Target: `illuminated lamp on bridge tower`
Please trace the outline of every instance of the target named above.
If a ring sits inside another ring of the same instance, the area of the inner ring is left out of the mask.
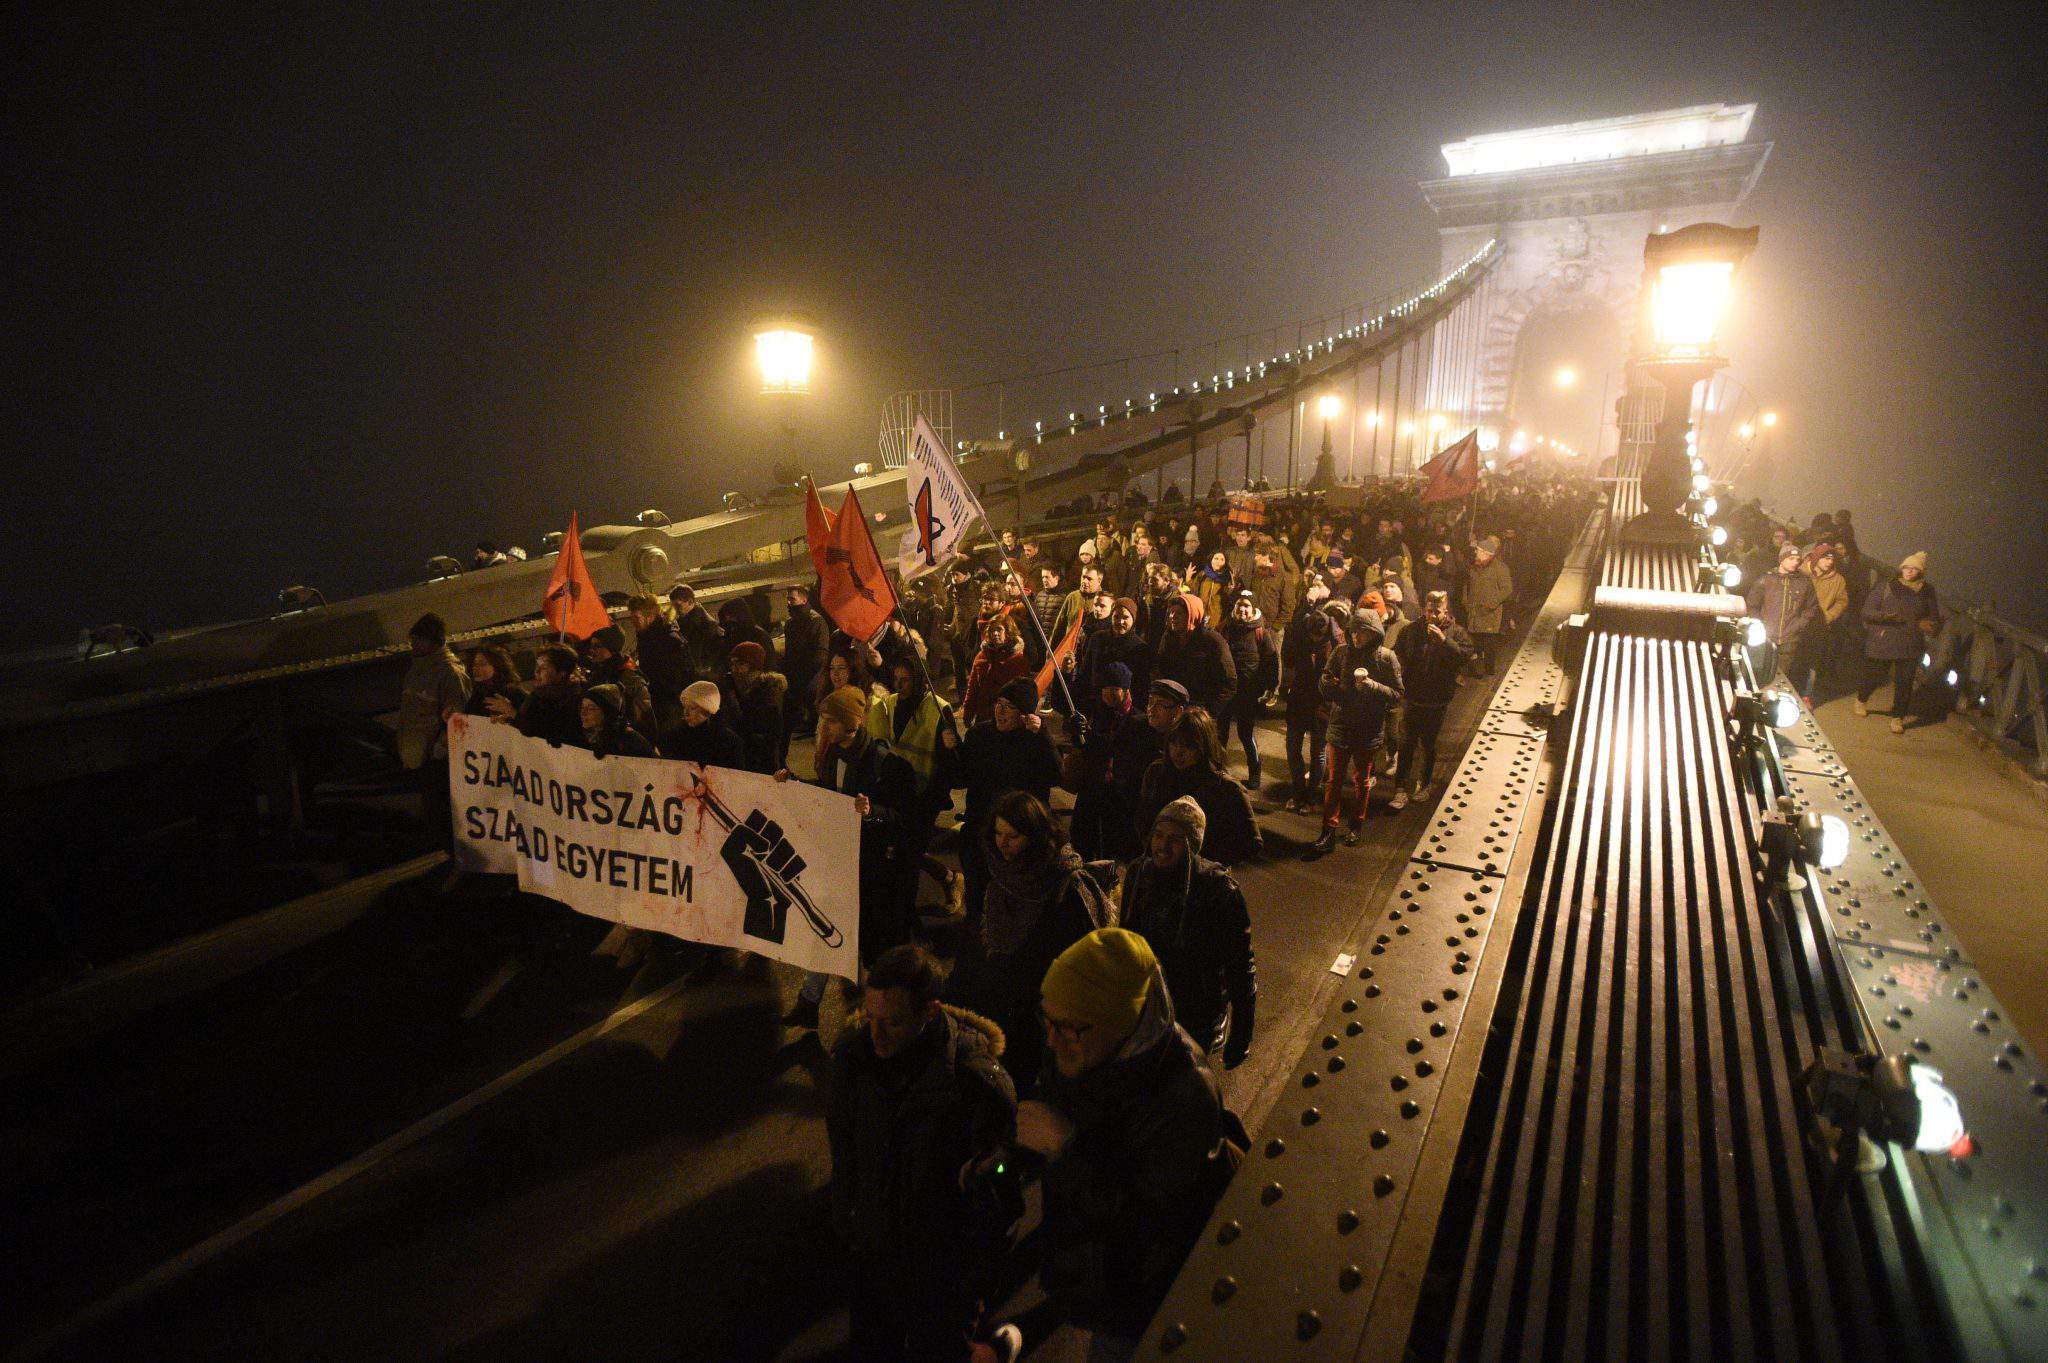
[[[1437,219],[1447,271],[1497,236],[1506,248],[1475,305],[1478,313],[1462,352],[1455,332],[1433,343],[1425,408],[1452,414],[1453,424],[1540,430],[1601,459],[1619,452],[1614,400],[1622,396],[1643,275],[1638,255],[1647,237],[1695,223],[1730,220],[1760,177],[1772,144],[1747,140],[1756,105],[1711,104],[1621,117],[1476,136],[1442,146],[1447,174],[1420,186]],[[1569,366],[1577,382],[1560,386],[1556,374]]]

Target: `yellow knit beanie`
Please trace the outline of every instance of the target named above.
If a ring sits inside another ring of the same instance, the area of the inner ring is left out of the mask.
[[[1125,1032],[1134,1028],[1144,1007],[1156,965],[1155,954],[1142,936],[1119,927],[1094,930],[1064,950],[1049,967],[1041,987],[1042,998],[1061,1014]]]

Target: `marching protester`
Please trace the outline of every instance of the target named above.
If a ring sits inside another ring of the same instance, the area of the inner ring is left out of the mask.
[[[1117,925],[1143,936],[1157,956],[1182,1026],[1205,1052],[1220,1047],[1224,1068],[1234,1068],[1246,1058],[1253,1036],[1257,990],[1249,913],[1243,894],[1227,868],[1201,857],[1207,820],[1200,805],[1186,795],[1169,802],[1154,821],[1147,851],[1131,862],[1123,876]]]
[[[462,709],[462,713],[492,718],[515,715],[528,694],[509,652],[500,645],[484,645],[472,651],[465,665],[471,684],[469,696]]]
[[[1362,606],[1352,611],[1345,621],[1346,642],[1332,652],[1321,679],[1322,695],[1333,706],[1325,747],[1328,769],[1323,805],[1323,830],[1312,850],[1325,854],[1336,845],[1340,819],[1349,823],[1342,839],[1347,847],[1357,845],[1370,793],[1375,756],[1383,743],[1388,711],[1404,697],[1400,661],[1382,645],[1383,634],[1377,614]]]
[[[916,927],[913,909],[916,866],[906,847],[906,836],[918,816],[915,776],[909,764],[883,740],[866,731],[869,695],[851,686],[829,694],[818,707],[816,784],[852,796],[860,822],[859,895],[861,910],[860,952],[867,962],[892,947],[910,940]],[[806,978],[797,1003],[784,1020],[799,1028],[815,1029],[827,976],[817,972]],[[785,768],[774,772],[776,781],[788,781],[792,774]]]
[[[1055,957],[1088,932],[1114,923],[1114,907],[1060,831],[1059,824],[1043,801],[1028,792],[1012,790],[997,800],[979,836],[989,875],[979,926],[980,955],[972,970],[970,998],[997,1021],[1011,1042],[1003,1063],[1024,1087],[1035,1079],[1043,1051],[1042,1037],[1036,1026],[1037,984]]]
[[[586,687],[579,702],[580,745],[599,757],[620,756],[642,757],[655,755],[655,747],[628,717],[626,696],[617,684],[606,682]]]
[[[1813,704],[1818,686],[1831,669],[1838,623],[1846,617],[1849,604],[1849,587],[1838,567],[1838,553],[1833,543],[1823,542],[1810,550],[1803,565],[1813,587],[1818,616],[1812,627],[1807,630],[1786,666],[1787,677],[1810,708]]]
[[[924,947],[904,943],[879,955],[865,977],[860,1006],[836,1046],[826,1121],[832,1159],[832,1209],[835,1226],[849,1257],[849,1311],[851,1352],[863,1363],[950,1363],[967,1358],[1006,1246],[1009,1223],[1002,1209],[969,1191],[961,1171],[1015,1139],[1015,1089],[999,1060],[1006,1046],[1004,1032],[990,1020],[941,1001],[942,968]]]
[[[1404,629],[1392,649],[1400,667],[1404,713],[1394,770],[1397,783],[1389,805],[1398,812],[1412,799],[1424,800],[1433,781],[1438,743],[1447,710],[1474,650],[1467,634],[1452,620],[1447,593],[1435,589],[1424,599],[1422,619]]]
[[[745,640],[732,647],[729,655],[727,673],[721,684],[722,696],[721,711],[733,716],[733,724],[743,740],[747,770],[769,775],[785,767],[788,741],[783,708],[788,684],[782,674],[767,670],[766,648],[759,641]]]
[[[991,718],[996,697],[1005,686],[1018,679],[1029,679],[1036,666],[1020,644],[1014,623],[1005,614],[988,617],[983,629],[981,647],[970,668],[961,707],[961,715],[971,725],[979,724]]]
[[[1142,782],[1136,825],[1140,838],[1148,836],[1160,810],[1177,798],[1189,797],[1202,809],[1206,821],[1208,850],[1212,859],[1227,866],[1255,860],[1262,850],[1262,838],[1244,787],[1225,772],[1222,743],[1213,719],[1200,706],[1190,706],[1165,738],[1164,755],[1149,767]]]
[[[446,727],[449,716],[462,712],[470,696],[471,680],[446,642],[447,628],[439,615],[431,612],[422,615],[409,630],[410,658],[402,681],[397,719],[398,756],[406,770],[416,772],[425,803],[425,822],[437,841],[447,841],[452,824]]]
[[[673,627],[683,645],[689,679],[716,678],[725,665],[730,646],[719,626],[697,602],[695,591],[686,583],[677,583],[669,592]]]
[[[1121,662],[1109,662],[1097,672],[1097,692],[1082,743],[1062,755],[1062,782],[1076,797],[1069,824],[1072,843],[1084,858],[1126,860],[1137,850],[1130,812],[1140,795],[1144,772],[1162,753],[1163,736],[1150,721],[1150,712],[1134,709],[1131,671]],[[1159,683],[1169,697],[1180,690],[1176,683]]]
[[[586,645],[584,670],[588,685],[611,685],[620,692],[625,720],[644,734],[656,728],[656,714],[649,683],[626,650],[624,632],[616,625],[608,625],[593,634]]]
[[[816,697],[809,683],[819,672],[829,639],[829,626],[811,605],[809,587],[793,583],[786,590],[786,616],[783,627],[782,671],[789,682],[786,703],[786,722],[790,733],[803,733],[809,730],[814,720]]]
[[[1139,608],[1137,601],[1124,597],[1113,600],[1107,619],[1107,626],[1084,637],[1074,671],[1080,687],[1091,690],[1103,686],[1102,670],[1112,663],[1122,664],[1130,677],[1125,688],[1140,697],[1149,689],[1155,654],[1138,629]]]
[[[720,714],[723,698],[717,686],[706,679],[691,682],[680,694],[680,712],[676,721],[661,732],[658,744],[659,755],[667,758],[732,769],[746,769],[745,746],[740,736]]]
[[[1200,598],[1185,591],[1164,603],[1165,630],[1157,646],[1154,676],[1179,682],[1187,691],[1193,704],[1201,706],[1211,714],[1228,714],[1239,684],[1230,649],[1221,636],[1204,622],[1210,618]]]
[[[1855,713],[1860,717],[1868,714],[1868,702],[1889,675],[1893,689],[1890,730],[1902,734],[1912,714],[1916,665],[1941,623],[1939,600],[1933,584],[1925,578],[1929,555],[1921,551],[1906,556],[1893,576],[1871,591],[1860,613],[1865,626],[1865,666],[1856,692]]]
[[[1809,632],[1817,631],[1821,624],[1821,614],[1812,580],[1803,569],[1802,551],[1789,539],[1781,548],[1775,569],[1754,580],[1745,596],[1750,614],[1763,622],[1767,639],[1777,650],[1788,674]]]
[[[1129,1357],[1228,1182],[1239,1154],[1215,1080],[1196,1043],[1176,1024],[1174,1004],[1151,947],[1136,933],[1112,927],[1093,931],[1055,958],[1040,984],[1040,1014],[1050,1058],[1040,1072],[1036,1094],[1017,1106],[1017,1144],[1043,1161],[1044,1216],[1040,1232],[1038,1279],[1047,1300],[1008,1328],[1007,1356],[1035,1345],[1062,1323],[1092,1330],[1101,1357]],[[985,1344],[975,1352],[977,1361],[1000,1357]]]
[[[1221,632],[1231,654],[1239,684],[1229,714],[1221,719],[1233,727],[1245,756],[1247,774],[1244,784],[1248,790],[1257,791],[1261,784],[1261,763],[1255,728],[1264,711],[1264,698],[1279,682],[1279,655],[1272,634],[1251,590],[1240,591],[1236,596]]]
[[[963,740],[950,727],[941,731],[941,744],[949,752],[940,777],[948,790],[965,787],[965,810],[959,825],[963,834],[961,857],[966,911],[971,915],[980,913],[988,875],[984,834],[990,812],[1004,793],[1022,790],[1042,802],[1050,800],[1052,787],[1061,779],[1057,751],[1037,709],[1039,699],[1035,683],[1026,675],[1007,681],[992,702],[989,720],[974,725]]]
[[[947,895],[949,915],[958,917],[964,910],[964,876],[930,856],[929,849],[938,815],[950,805],[951,793],[940,778],[945,756],[940,735],[957,729],[952,707],[926,687],[924,672],[911,660],[900,657],[890,664],[891,690],[871,703],[865,723],[870,734],[887,742],[909,764],[916,778],[915,815],[905,824],[904,856],[932,874]]]
[[[534,681],[516,715],[495,716],[504,722],[512,722],[522,734],[560,745],[580,745],[583,732],[580,708],[583,687],[580,662],[574,650],[560,643],[543,646],[536,658]]]
[[[662,609],[659,598],[642,594],[629,599],[628,609],[634,632],[634,654],[649,691],[657,729],[669,726],[680,718],[680,696],[682,689],[694,679],[683,640]]]
[[[1330,597],[1329,586],[1319,577],[1311,577],[1306,584],[1301,605],[1289,622],[1282,641],[1285,741],[1291,787],[1286,807],[1290,812],[1306,812],[1319,806],[1325,770],[1326,718],[1320,684],[1322,673],[1340,638],[1338,620],[1349,612],[1343,600]]]
[[[1500,555],[1501,542],[1496,536],[1488,536],[1477,543],[1470,572],[1464,585],[1466,610],[1465,627],[1475,646],[1475,655],[1480,676],[1491,676],[1495,666],[1495,653],[1500,635],[1507,629],[1506,611],[1515,594],[1513,576],[1506,561]]]

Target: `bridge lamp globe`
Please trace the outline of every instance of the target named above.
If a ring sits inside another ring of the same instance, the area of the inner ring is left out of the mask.
[[[1652,317],[1657,347],[1665,357],[1702,356],[1711,353],[1729,300],[1736,261],[1728,260],[1685,260],[1669,262],[1659,268],[1652,289]]]
[[[1778,422],[1778,414],[1774,411],[1767,410],[1761,414],[1761,424],[1765,429],[1773,428]]]
[[[789,316],[766,319],[754,330],[755,356],[764,394],[809,395],[814,363],[816,328],[805,319]]]
[[[1767,628],[1763,619],[1752,617],[1746,620],[1744,627],[1744,641],[1747,647],[1754,649],[1763,647],[1767,641]]]
[[[1569,390],[1575,388],[1578,382],[1579,375],[1577,369],[1569,364],[1560,367],[1555,371],[1554,378],[1555,386],[1562,390]]]
[[[1725,546],[1728,539],[1728,532],[1725,526],[1713,526],[1709,533],[1710,543],[1717,548]]]
[[[1317,411],[1320,417],[1326,422],[1335,418],[1341,411],[1341,400],[1335,393],[1325,393],[1317,399]]]
[[[1706,472],[1697,472],[1692,477],[1691,484],[1694,491],[1703,494],[1708,493],[1712,485],[1712,478]]]
[[[1747,441],[1753,438],[1757,432],[1754,424],[1746,422],[1738,427],[1738,435],[1742,440]]]

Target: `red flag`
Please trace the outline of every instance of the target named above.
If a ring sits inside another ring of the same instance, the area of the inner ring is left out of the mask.
[[[546,589],[543,605],[544,618],[559,632],[579,641],[612,624],[611,617],[601,600],[582,554],[577,517],[572,511],[571,524],[564,538]]]
[[[1075,620],[1051,652],[1036,676],[1036,685],[1041,698],[1047,695],[1057,672],[1065,661],[1073,657],[1086,615],[1084,611],[1077,613]]]
[[[897,601],[853,489],[849,486],[845,500],[837,513],[828,512],[818,498],[815,484],[808,485],[807,540],[819,584],[819,605],[830,620],[848,635],[872,643],[896,609]]]
[[[1419,500],[1424,505],[1472,496],[1479,488],[1481,461],[1476,427],[1422,466],[1419,471],[1428,475],[1429,480]]]

